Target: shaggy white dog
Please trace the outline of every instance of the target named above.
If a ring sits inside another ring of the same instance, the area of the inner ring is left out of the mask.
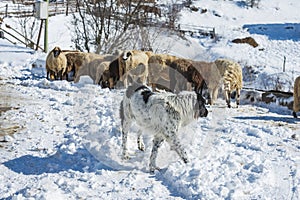
[[[182,160],[186,163],[188,162],[188,157],[177,136],[179,128],[187,125],[199,117],[207,117],[208,112],[205,106],[205,101],[201,95],[197,95],[193,93],[178,94],[178,95],[166,92],[160,93],[152,92],[147,86],[129,86],[125,94],[122,103],[121,101],[120,113],[122,128],[122,138],[123,158],[128,159],[127,150],[127,136],[132,123],[135,122],[140,128],[139,137],[141,133],[141,129],[146,129],[154,135],[152,151],[150,158],[150,172],[154,172],[156,168],[156,160],[158,149],[164,140],[168,142],[172,150],[175,150]],[[140,136],[138,140],[140,150],[144,147],[140,144]]]

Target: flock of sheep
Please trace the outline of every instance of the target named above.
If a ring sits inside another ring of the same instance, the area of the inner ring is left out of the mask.
[[[198,94],[202,94],[204,88],[207,88],[209,93],[209,104],[213,104],[218,95],[219,88],[222,86],[227,106],[231,108],[230,101],[230,94],[236,90],[236,100],[237,106],[239,105],[241,88],[243,84],[242,69],[238,63],[227,59],[218,59],[213,62],[196,61],[165,54],[156,54],[150,51],[128,50],[112,54],[107,54],[101,55],[92,53],[88,53],[76,51],[62,51],[59,47],[55,47],[47,56],[46,61],[47,79],[52,80],[71,80],[70,74],[75,82],[79,82],[81,76],[90,76],[94,83],[101,85],[102,88],[126,88],[134,82],[150,85],[154,90],[161,89],[177,93],[184,90],[193,90]],[[293,115],[296,119],[297,116],[296,112],[300,111],[300,76],[295,80],[294,93],[294,102]]]

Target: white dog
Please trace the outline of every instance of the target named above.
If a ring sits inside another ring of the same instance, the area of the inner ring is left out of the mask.
[[[150,172],[154,172],[156,168],[156,160],[158,149],[164,140],[168,142],[172,150],[175,150],[182,160],[186,163],[188,162],[187,155],[178,138],[177,133],[180,127],[187,125],[199,117],[207,117],[208,112],[205,106],[205,101],[201,95],[197,95],[193,93],[179,94],[178,95],[166,92],[160,93],[152,92],[147,86],[133,86],[129,86],[125,94],[122,103],[121,101],[120,113],[122,129],[122,138],[123,158],[128,160],[127,149],[127,136],[132,123],[135,122],[141,128],[149,130],[154,134],[153,145],[151,154],[149,168],[150,166]],[[140,141],[141,129],[140,131],[138,140],[139,148],[141,151],[143,147]]]

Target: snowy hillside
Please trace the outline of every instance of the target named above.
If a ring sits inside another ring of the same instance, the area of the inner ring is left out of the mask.
[[[179,135],[181,142],[187,151],[190,162],[185,165],[165,142],[159,151],[157,163],[161,170],[150,175],[148,167],[152,143],[150,134],[144,137],[146,149],[143,153],[137,149],[135,127],[132,127],[132,134],[129,138],[129,146],[130,160],[121,160],[121,141],[119,110],[119,105],[125,90],[108,90],[92,84],[89,78],[85,77],[78,83],[63,81],[47,81],[44,67],[46,54],[41,52],[35,52],[19,44],[14,45],[0,38],[0,199],[237,199],[300,199],[300,121],[292,117],[291,110],[273,103],[250,102],[245,98],[246,90],[242,91],[241,107],[227,109],[224,100],[219,98],[215,106],[207,106],[209,113],[208,118],[202,118],[181,129]],[[292,91],[294,79],[300,75],[300,33],[299,12],[300,2],[296,0],[261,0],[259,8],[247,8],[237,1],[224,1],[202,0],[193,2],[196,7],[206,9],[207,13],[194,12],[184,7],[179,23],[215,27],[217,39],[191,37],[186,35],[187,41],[177,36],[159,39],[156,44],[162,49],[168,49],[169,53],[188,58],[210,61],[220,57],[230,58],[239,62],[245,71],[247,66],[254,70],[253,77],[244,77],[246,87],[260,89],[275,89],[278,77],[283,91]],[[57,44],[65,49],[74,49],[71,39],[72,35],[68,17],[62,15],[50,18],[49,50]],[[251,36],[258,42],[259,46],[255,48],[247,44],[237,44],[230,42],[234,39]],[[3,21],[17,27],[18,21],[13,18],[7,18]],[[283,60],[286,56],[286,72],[282,72]],[[32,68],[35,63],[38,67]]]

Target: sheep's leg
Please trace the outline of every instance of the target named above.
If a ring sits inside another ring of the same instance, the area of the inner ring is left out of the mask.
[[[237,108],[240,104],[240,89],[237,89],[236,92],[237,93],[236,96],[236,100]]]
[[[211,98],[210,96],[211,100],[211,105],[216,101],[218,94],[219,87],[217,87],[213,89],[211,93]]]
[[[293,111],[293,117],[296,118],[297,118],[297,115],[295,111]]]
[[[153,145],[151,154],[150,159],[150,165],[149,163],[150,172],[152,173],[157,169],[156,165],[156,161],[158,150],[158,149],[161,145],[164,140],[165,139],[161,136],[158,136],[156,135],[153,140]]]
[[[139,131],[137,142],[138,148],[140,151],[144,151],[145,150],[145,146],[143,142],[142,133],[143,132]]]
[[[230,87],[229,83],[225,83],[224,86],[224,94],[225,98],[228,108],[231,108],[230,101]]]
[[[63,76],[62,71],[63,70],[59,71],[57,76],[59,76],[56,78],[60,78],[58,79],[63,80]]]
[[[225,91],[225,97],[228,108],[231,108],[230,101],[230,91]]]

